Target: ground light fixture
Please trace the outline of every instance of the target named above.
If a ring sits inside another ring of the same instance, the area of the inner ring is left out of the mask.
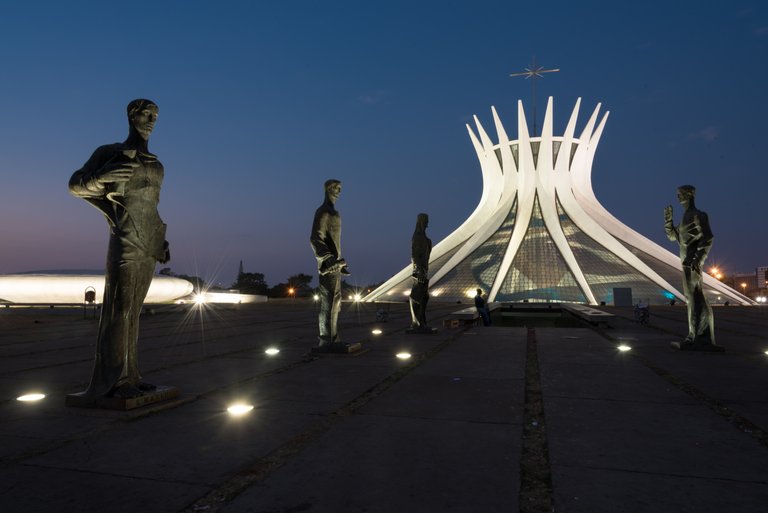
[[[280,350],[279,349],[274,347],[270,347],[265,350],[265,354],[272,356],[279,354]]]
[[[206,303],[206,299],[204,294],[199,294],[194,297],[194,303],[198,305],[202,305]]]
[[[44,399],[47,395],[40,393],[28,393],[30,394],[25,394],[18,397],[16,399],[21,402],[36,402]]]
[[[412,355],[410,353],[406,352],[399,352],[401,353],[397,353],[396,356],[397,358],[402,360],[406,360],[410,359]]]
[[[254,408],[253,405],[242,403],[234,403],[227,408],[228,413],[233,416],[237,417],[242,416],[250,412]]]
[[[631,350],[631,347],[625,344],[622,344],[617,347],[617,349],[621,352],[627,352]]]
[[[373,329],[371,333],[374,335],[381,335],[383,333],[382,330],[377,328],[378,329]]]

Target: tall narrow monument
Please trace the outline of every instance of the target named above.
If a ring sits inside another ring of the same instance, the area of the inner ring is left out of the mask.
[[[598,104],[578,137],[576,131],[580,100],[576,104],[563,135],[553,135],[553,100],[549,97],[540,136],[530,137],[522,103],[518,101],[517,139],[510,139],[496,111],[492,108],[498,142],[493,142],[475,116],[477,134],[466,125],[481,166],[484,186],[479,204],[466,221],[433,248],[428,265],[431,301],[470,301],[478,287],[488,292],[488,301],[572,302],[592,304],[613,303],[613,288],[632,288],[633,296],[657,304],[667,304],[671,299],[686,300],[682,291],[681,264],[678,257],[625,225],[609,213],[596,199],[591,182],[592,162],[608,116],[607,112],[598,120],[600,109]],[[407,266],[363,299],[367,301],[404,300],[411,287],[411,267]],[[711,303],[752,304],[751,300],[708,275],[704,275],[703,291]]]

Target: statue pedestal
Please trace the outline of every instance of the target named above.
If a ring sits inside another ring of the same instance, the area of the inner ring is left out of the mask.
[[[682,351],[692,351],[707,352],[722,353],[726,350],[721,346],[709,343],[705,344],[700,344],[688,342],[683,341],[683,342],[674,341],[670,342],[670,346],[674,349]]]
[[[362,350],[362,343],[354,343],[350,344],[346,343],[336,343],[334,344],[329,344],[313,347],[309,353],[313,355],[326,354],[342,354],[340,355],[356,353]]]
[[[96,397],[86,396],[84,392],[73,394],[66,395],[65,405],[75,407],[97,408],[126,411],[175,398],[179,396],[180,392],[178,388],[171,386],[159,386],[154,390],[146,392],[140,396],[132,398],[108,397]]]
[[[435,328],[429,327],[412,327],[406,329],[405,332],[406,334],[423,335],[432,335],[437,333],[439,331]]]

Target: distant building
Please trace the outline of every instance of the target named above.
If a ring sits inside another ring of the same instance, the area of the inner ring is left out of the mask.
[[[104,292],[105,281],[104,274],[11,274],[9,275],[0,275],[0,304],[83,304],[86,291],[93,291],[95,301],[101,302]],[[171,303],[175,300],[190,295],[193,291],[193,285],[188,280],[167,276],[154,276],[143,304],[152,304]]]
[[[751,295],[758,289],[758,281],[756,273],[739,273],[737,274],[733,274],[729,279],[729,285],[747,295]]]
[[[756,287],[760,289],[768,288],[768,266],[756,267]]]

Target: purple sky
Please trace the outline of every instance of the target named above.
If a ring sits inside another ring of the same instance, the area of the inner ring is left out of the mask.
[[[698,187],[697,204],[708,213],[717,239],[709,260],[737,272],[768,264],[765,210],[768,134],[768,5],[758,1],[712,2],[548,2],[475,1],[381,2],[53,2],[30,1],[4,7],[0,19],[1,105],[0,130],[0,274],[43,269],[102,269],[108,241],[106,223],[95,209],[67,193],[67,181],[98,145],[123,140],[128,132],[123,108],[131,98],[148,97],[160,104],[160,117],[149,145],[167,168],[160,211],[167,224],[175,273],[199,274],[227,285],[233,281],[241,258],[247,271],[264,273],[272,285],[292,274],[316,272],[308,238],[314,209],[321,203],[323,180],[334,177],[345,183],[338,207],[344,219],[342,246],[357,284],[384,280],[409,262],[409,242],[417,212],[430,213],[429,237],[436,243],[458,226],[477,205],[482,187],[479,166],[464,125],[476,113],[494,138],[490,108],[494,104],[513,137],[518,97],[530,112],[530,81],[507,76],[528,66],[534,54],[539,64],[562,69],[538,82],[539,114],[550,94],[555,100],[555,133],[561,133],[577,97],[583,97],[581,126],[598,101],[611,113],[593,165],[594,189],[604,206],[626,224],[674,251],[663,235],[662,207],[675,201],[675,186],[690,182]]]

